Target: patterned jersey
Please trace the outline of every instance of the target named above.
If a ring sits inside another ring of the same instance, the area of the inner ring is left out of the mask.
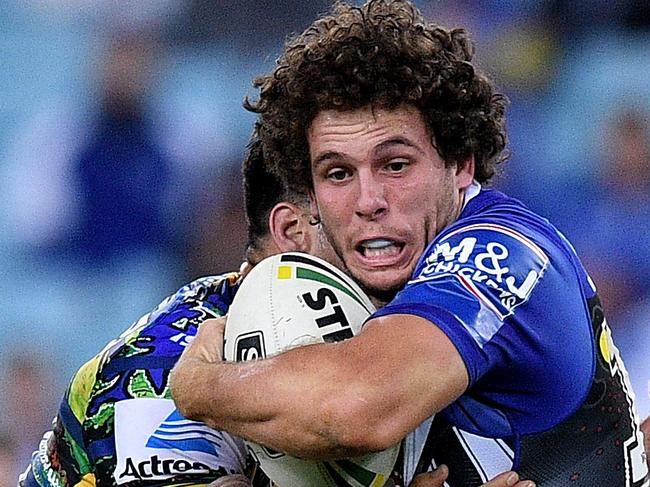
[[[493,190],[473,188],[474,195],[463,208],[460,218],[435,238],[419,261],[412,279],[390,304],[375,315],[410,314],[427,319],[445,332],[464,360],[469,377],[469,387],[461,397],[415,431],[405,441],[405,477],[445,462],[450,468],[450,487],[477,487],[500,472],[513,468],[542,487],[637,487],[649,485],[642,438],[634,407],[634,396],[594,288],[570,243],[546,220],[537,216],[519,202]]]
[[[198,280],[184,287],[134,324],[96,356],[80,368],[70,383],[53,424],[53,430],[47,433],[33,456],[31,464],[19,482],[20,487],[85,487],[205,485],[222,475],[245,472],[248,467],[246,450],[242,441],[225,433],[208,429],[204,424],[187,420],[177,412],[170,397],[169,378],[171,370],[203,321],[226,313],[236,290],[238,274],[233,273]]]

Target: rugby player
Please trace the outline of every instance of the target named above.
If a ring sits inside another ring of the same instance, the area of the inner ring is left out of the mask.
[[[505,99],[472,63],[473,48],[466,31],[429,24],[411,2],[404,0],[370,0],[360,7],[340,3],[287,44],[274,72],[257,80],[261,98],[248,106],[259,114],[266,159],[294,185],[310,193],[312,211],[346,269],[371,294],[391,301],[371,317],[358,336],[343,342],[302,347],[265,360],[246,363],[223,363],[219,341],[202,339],[220,333],[205,327],[172,372],[173,398],[184,415],[295,456],[319,459],[345,457],[386,449],[406,437],[411,453],[407,470],[419,473],[443,462],[450,466],[449,485],[475,487],[502,470],[512,468],[541,486],[565,487],[649,486],[641,431],[627,374],[614,345],[595,288],[571,245],[548,221],[501,192],[484,188],[505,156]],[[198,351],[211,348],[208,359]]]
[[[19,480],[19,487],[104,487],[121,485],[156,486],[200,486],[214,480],[209,487],[243,487],[252,485],[249,475],[257,486],[269,485],[264,475],[255,469],[241,440],[227,433],[210,430],[200,423],[186,420],[177,413],[170,398],[168,378],[171,368],[203,322],[226,312],[237,288],[239,274],[234,272],[218,276],[205,277],[185,286],[107,345],[104,350],[80,368],[69,385],[50,432],[46,433],[27,470]],[[285,190],[278,180],[265,171],[259,140],[251,144],[243,169],[248,230],[247,261],[253,265],[266,256],[283,251],[305,251],[336,262],[336,257],[314,227],[308,224],[309,208],[307,196]],[[440,487],[447,472],[443,469],[428,477],[422,476],[415,485]],[[516,473],[508,473],[485,487],[505,487],[516,484]]]

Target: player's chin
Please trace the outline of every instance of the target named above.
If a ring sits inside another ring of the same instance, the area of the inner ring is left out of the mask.
[[[360,272],[353,276],[368,295],[372,298],[381,302],[386,303],[391,300],[399,290],[403,288],[410,278],[411,274],[410,269],[394,270],[387,269],[380,270]]]

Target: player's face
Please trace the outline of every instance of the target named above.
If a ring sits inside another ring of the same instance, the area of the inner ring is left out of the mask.
[[[342,269],[346,268],[345,267],[324,231],[322,225],[312,225],[309,223],[310,217],[310,208],[303,208],[300,215],[302,227],[307,234],[304,240],[306,246],[303,248],[298,248],[295,250],[303,251],[327,261],[333,265]]]
[[[309,128],[308,137],[313,178],[312,213],[320,217],[324,231],[348,271],[369,293],[379,295],[398,290],[408,279],[425,247],[435,235],[456,218],[461,207],[463,190],[472,183],[473,164],[468,163],[461,169],[446,167],[432,144],[432,139],[418,110],[409,105],[392,110],[366,108],[352,111],[324,111],[319,113]]]

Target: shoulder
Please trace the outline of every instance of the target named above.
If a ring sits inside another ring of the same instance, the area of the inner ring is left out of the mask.
[[[488,317],[495,331],[517,310],[522,319],[521,309],[527,309],[526,315],[546,309],[549,302],[557,303],[564,310],[575,312],[582,303],[585,292],[587,284],[586,274],[569,243],[550,222],[526,208],[523,204],[496,191],[481,191],[465,208],[459,219],[438,235],[427,248],[418,263],[411,279],[404,288],[382,313],[405,311],[420,312],[432,320],[434,311],[438,321],[462,318],[465,323],[477,323],[484,326]]]
[[[121,384],[120,393],[113,389],[109,395],[111,401],[126,399],[140,395],[155,397],[166,395],[167,372],[172,368],[191,337],[195,335],[199,324],[208,319],[225,314],[233,298],[238,278],[237,272],[215,276],[208,276],[189,283],[165,299],[152,311],[144,315],[130,326],[118,337],[111,341],[96,355],[82,366],[75,374],[68,389],[68,402],[77,417],[81,422],[90,403],[103,402],[99,399],[106,395],[106,385],[110,383]],[[156,370],[164,376],[154,380],[151,372]]]
[[[510,314],[514,308],[525,302],[546,272],[552,259],[565,254],[558,244],[557,232],[548,222],[531,212],[514,200],[503,198],[481,209],[463,216],[439,235],[428,247],[417,266],[409,285],[452,279],[495,311],[502,318]]]
[[[461,265],[466,264],[481,272],[480,276],[494,284],[490,279],[490,274],[499,281],[518,282],[517,274],[526,279],[532,271],[540,278],[548,267],[566,266],[577,268],[581,267],[574,250],[567,240],[550,221],[532,211],[519,201],[495,190],[483,190],[466,206],[459,219],[439,234],[426,249],[416,271],[415,276],[420,278],[428,276],[437,268],[449,272],[449,262],[453,261]]]
[[[61,433],[56,437],[64,437],[78,445],[78,456],[84,460],[67,467],[66,471],[95,472],[96,476],[113,475],[112,469],[120,467],[127,477],[133,469],[124,463],[129,458],[117,454],[117,444],[123,451],[127,444],[136,444],[143,448],[142,441],[149,441],[145,434],[153,435],[164,421],[179,422],[169,392],[169,374],[190,339],[202,321],[226,313],[236,289],[238,274],[232,273],[201,278],[186,285],[160,303],[154,310],[144,315],[81,367],[74,375],[59,409],[58,422]],[[195,462],[178,468],[196,468],[198,474],[208,470],[213,474],[222,466]],[[94,471],[100,463],[110,471]],[[58,441],[59,448],[63,448],[65,442]],[[134,422],[142,426],[133,430]],[[207,448],[207,443],[200,448]]]

